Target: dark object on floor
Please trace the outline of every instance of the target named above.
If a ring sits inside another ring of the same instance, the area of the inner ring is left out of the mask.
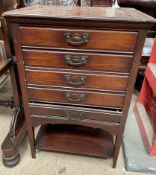
[[[3,154],[3,161],[4,165],[8,167],[12,167],[18,164],[18,163],[20,159],[19,150],[18,150],[21,143],[25,137],[27,133],[26,127],[24,123],[23,125],[24,118],[23,112],[22,114],[20,110],[18,107],[15,111],[15,113],[11,123],[10,131],[9,132],[2,144],[1,147]]]

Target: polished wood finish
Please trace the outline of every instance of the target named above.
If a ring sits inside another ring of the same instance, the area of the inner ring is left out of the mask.
[[[131,8],[105,8],[93,7],[95,8],[89,7],[75,7],[68,7],[56,6],[58,7],[39,6],[35,7],[31,6],[32,7],[26,7],[26,8],[9,11],[4,13],[3,16],[10,16],[15,17],[20,19],[25,17],[27,18],[29,17],[33,19],[34,18],[38,19],[45,18],[57,19],[61,19],[62,20],[66,19],[73,20],[71,19],[77,20],[81,20],[85,18],[86,20],[91,21],[95,21],[114,22],[116,21],[119,22],[131,23],[132,27],[134,22],[142,23],[142,25],[144,25],[143,23],[147,23],[148,27],[148,28],[152,26],[155,21],[155,19],[141,12]],[[11,20],[16,20],[15,18]],[[22,21],[24,22],[22,23],[26,22],[28,21]]]
[[[51,150],[58,152],[65,152],[78,154],[85,155],[89,155],[97,157],[103,157],[108,158],[113,156],[113,148],[114,146],[113,139],[112,135],[99,129],[94,130],[94,129],[81,126],[67,125],[46,125],[41,127],[36,140],[36,148],[50,151]],[[48,141],[51,140],[51,143]]]
[[[82,153],[79,148],[75,151],[77,145],[81,145],[81,136],[79,135],[76,144],[69,145],[68,149],[63,149],[67,147],[66,141],[62,148],[58,142],[63,139],[64,132],[60,134],[60,138],[56,132],[55,137],[51,132],[47,133],[46,129],[42,128],[44,124],[51,124],[50,130],[54,130],[56,123],[61,130],[61,124],[83,126],[96,129],[98,128],[107,131],[113,135],[115,140],[115,145],[113,148],[113,167],[115,167],[121,143],[128,111],[135,81],[138,67],[147,30],[153,27],[156,20],[134,9],[104,8],[72,7],[42,7],[30,7],[20,10],[5,13],[6,20],[8,21],[14,42],[17,59],[20,82],[22,89],[22,96],[32,156],[34,159],[36,154],[36,148],[47,150],[56,150],[53,140],[57,135],[57,151],[64,151],[69,152]],[[41,129],[36,141],[34,133],[34,127],[41,125]],[[106,141],[106,146],[103,151],[108,154],[109,142]],[[66,136],[74,140],[76,136],[69,132]],[[92,155],[95,155],[95,150],[92,150]],[[72,76],[77,74],[76,78]],[[90,146],[87,146],[90,151]],[[87,82],[87,76],[89,77]]]
[[[109,107],[122,108],[123,106],[124,99],[124,95],[123,94],[119,94],[103,93],[99,92],[81,91],[68,90],[60,89],[48,89],[28,87],[28,92],[29,100],[32,101],[42,101],[67,104],[73,104],[75,101],[76,105],[92,105]],[[94,100],[97,99],[99,100]]]
[[[41,67],[40,66],[47,68],[59,68],[79,70],[84,70],[101,71],[106,70],[104,71],[122,72],[129,73],[131,66],[132,61],[134,56],[130,55],[110,54],[92,53],[80,52],[76,53],[72,52],[54,51],[36,50],[30,50],[24,49],[23,52],[24,62],[25,66]],[[65,55],[70,56],[72,63],[74,60],[74,58],[77,58],[77,62],[80,62],[82,57],[86,57],[86,62],[82,62],[82,64],[74,64],[77,66],[75,66],[67,61]]]
[[[105,110],[101,109],[95,110],[91,108],[85,109],[87,108],[79,107],[73,107],[67,106],[69,107],[58,105],[43,105],[45,106],[38,104],[30,103],[30,112],[32,116],[42,116],[44,121],[44,118],[57,117],[62,117],[65,119],[67,118],[73,120],[82,120],[87,121],[87,119],[101,121],[109,121],[119,123],[122,114],[123,113],[118,110]]]
[[[102,91],[103,89],[111,91],[120,91],[124,92],[126,89],[128,81],[128,76],[121,75],[103,74],[98,74],[95,72],[84,72],[74,73],[76,72],[69,73],[69,71],[64,72],[63,70],[62,72],[53,70],[53,71],[40,70],[36,70],[26,69],[26,78],[28,85],[39,85],[57,87],[63,87],[68,88],[72,87],[78,89],[83,89],[88,90],[86,89],[93,90],[100,90]],[[110,80],[111,78],[111,82]]]
[[[137,36],[137,32],[109,31],[100,31],[88,30],[82,29],[84,30],[68,29],[51,28],[31,27],[20,27],[19,30],[21,38],[21,41],[22,45],[31,46],[49,47],[58,48],[64,48],[68,49],[69,48],[81,50],[81,49],[96,50],[113,50],[130,51],[134,51]],[[71,35],[69,39],[69,42],[66,38],[66,34],[67,34]],[[82,37],[84,36],[87,35],[87,39],[83,41]]]

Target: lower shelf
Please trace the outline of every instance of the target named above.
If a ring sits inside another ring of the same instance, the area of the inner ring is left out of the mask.
[[[104,131],[100,129],[94,129],[82,126],[70,125],[41,125],[40,129],[36,138],[36,149],[51,151],[61,152],[72,153],[76,154],[92,156],[105,158],[112,157],[113,155],[114,147],[113,136],[107,132]]]

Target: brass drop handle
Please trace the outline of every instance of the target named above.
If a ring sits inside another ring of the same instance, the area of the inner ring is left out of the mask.
[[[65,77],[67,84],[74,86],[78,86],[83,85],[86,81],[86,76],[84,75],[65,75]]]
[[[80,33],[76,33],[72,34],[70,33],[66,33],[64,34],[66,42],[70,45],[73,46],[81,46],[85,45],[88,41],[89,36],[88,33],[78,34]]]
[[[84,100],[85,96],[85,94],[83,93],[69,92],[65,92],[65,95],[68,101],[73,102],[82,102]]]
[[[88,59],[88,57],[87,56],[83,56],[69,55],[65,55],[65,60],[68,65],[74,67],[78,67],[86,64]]]

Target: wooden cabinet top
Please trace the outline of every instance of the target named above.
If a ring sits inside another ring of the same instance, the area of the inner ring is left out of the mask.
[[[155,19],[135,9],[131,8],[122,8],[102,7],[69,7],[53,6],[55,7],[49,6],[30,6],[32,7],[28,7],[14,10],[10,11],[4,13],[4,16],[16,16],[35,17],[39,17],[58,18],[72,18],[79,19],[96,20],[94,19],[99,20],[99,19],[105,21],[110,20],[131,21],[136,21],[149,22],[156,21]]]
[[[41,19],[43,18],[50,21],[51,20],[66,20],[76,22],[74,21],[79,21],[84,22],[82,21],[94,22],[92,21],[108,23],[114,24],[113,23],[119,24],[120,22],[120,25],[124,23],[129,25],[132,24],[139,24],[146,25],[145,29],[146,28],[151,28],[156,21],[154,18],[135,9],[131,8],[123,8],[103,7],[76,7],[48,6],[30,6],[32,7],[27,7],[19,9],[13,10],[3,13],[3,15],[7,18],[12,19],[15,23],[17,19],[22,23],[29,23],[28,19],[36,19],[40,18]],[[137,28],[143,29],[142,26],[138,26]],[[25,20],[27,21],[22,21],[23,18],[27,19]]]

